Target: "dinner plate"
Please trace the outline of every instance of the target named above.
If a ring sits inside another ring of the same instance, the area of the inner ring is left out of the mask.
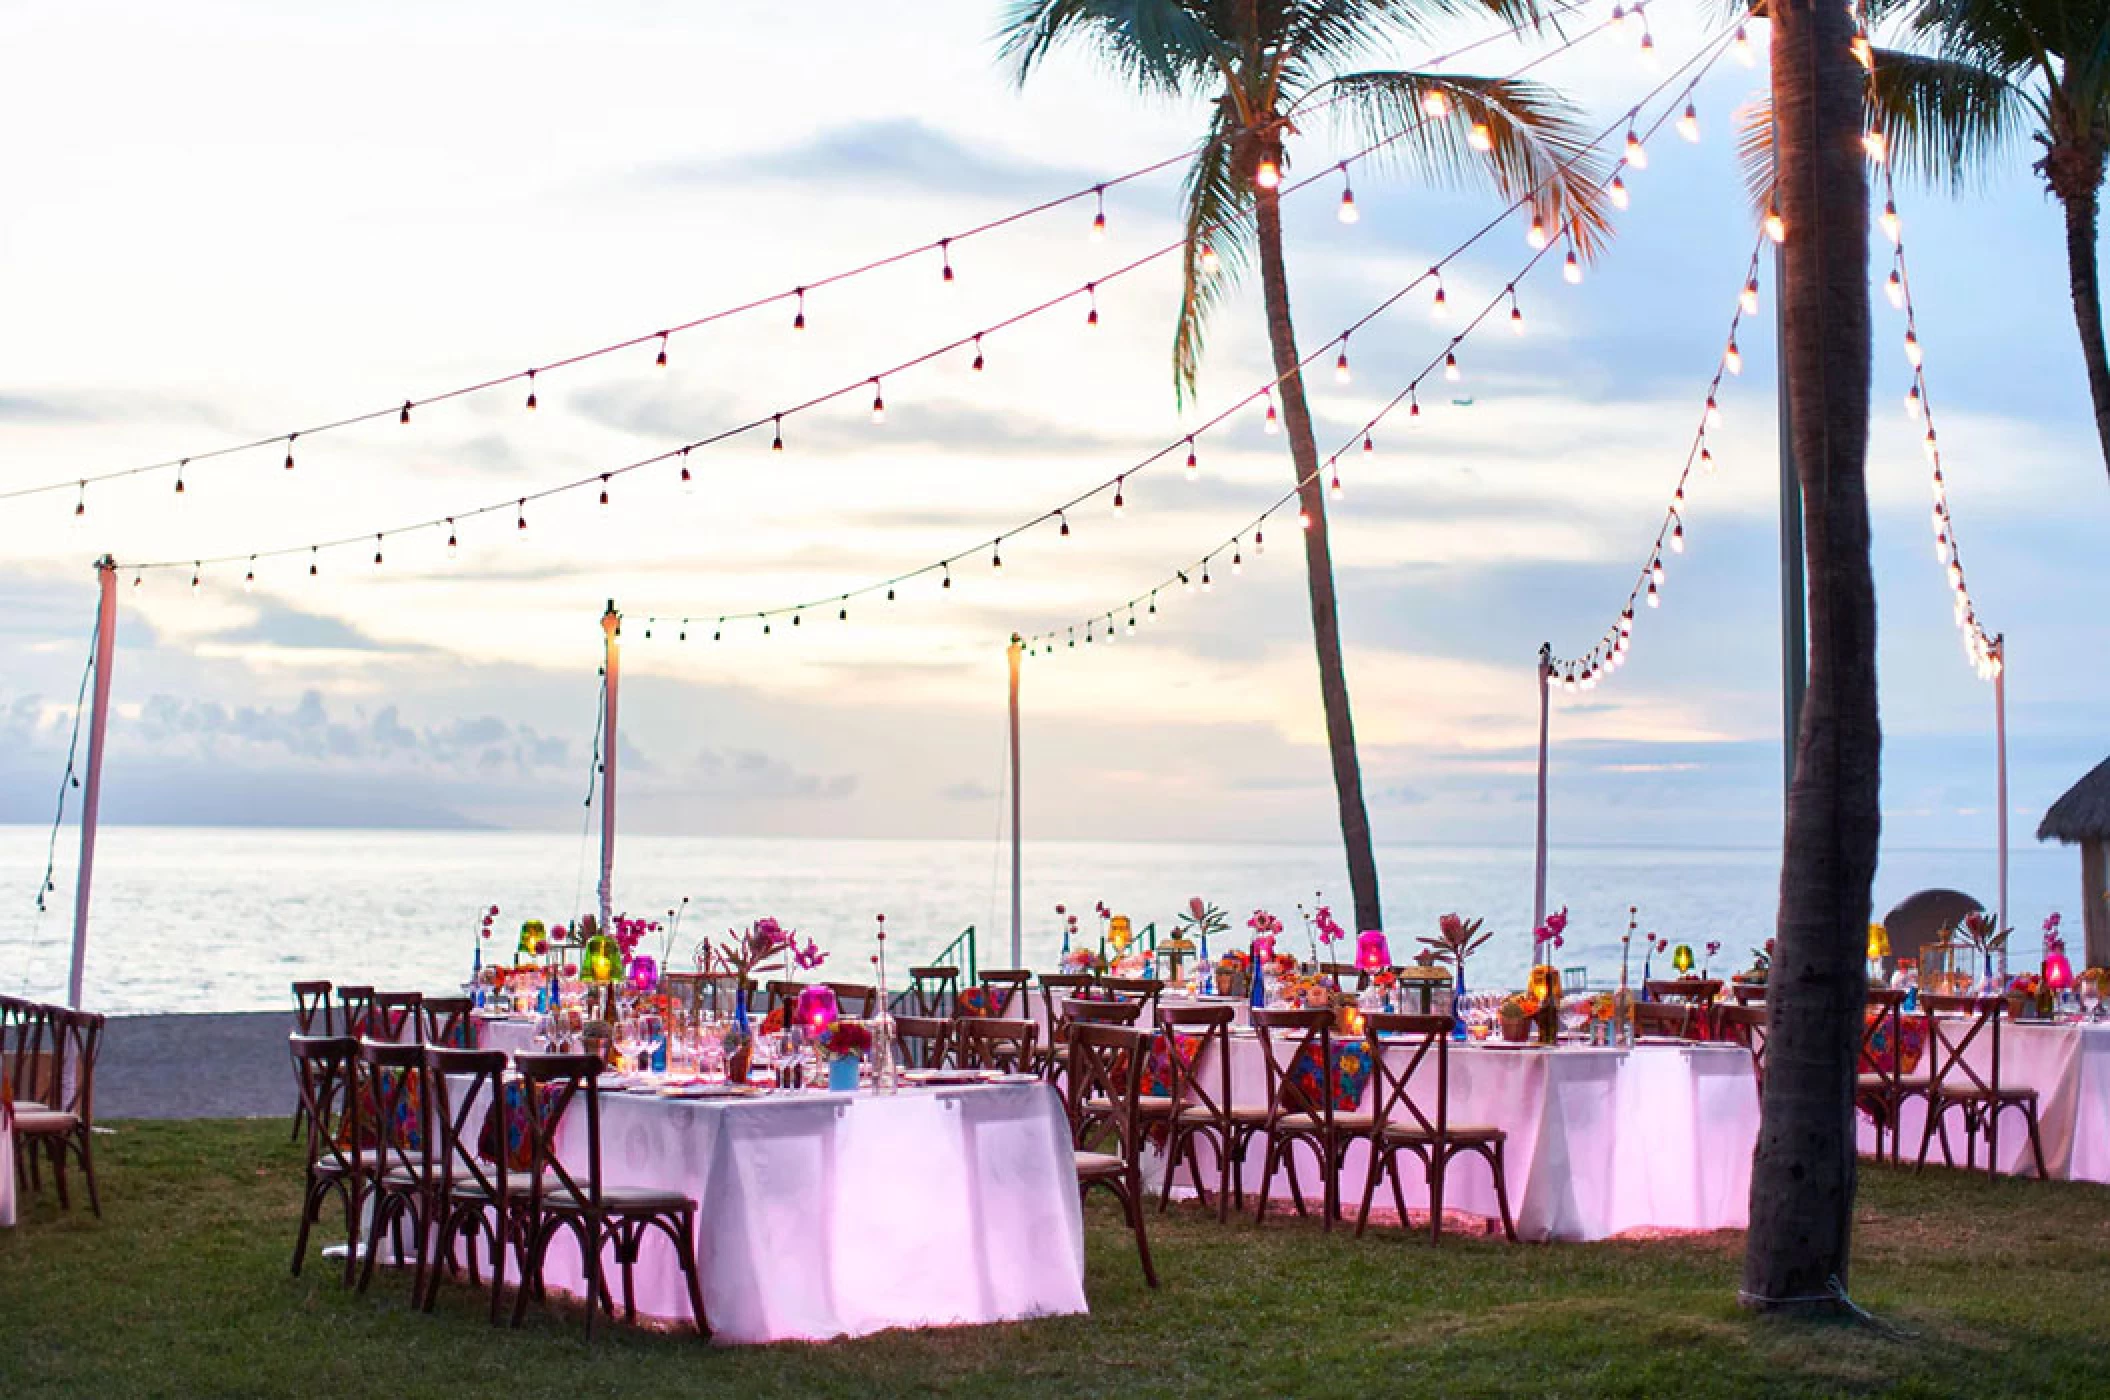
[[[951,1069],[912,1069],[904,1072],[903,1077],[906,1082],[915,1085],[959,1085],[985,1082],[987,1077],[982,1071]]]
[[[1041,1082],[1039,1076],[1027,1073],[1001,1073],[994,1076],[989,1082],[997,1084],[1033,1084]]]

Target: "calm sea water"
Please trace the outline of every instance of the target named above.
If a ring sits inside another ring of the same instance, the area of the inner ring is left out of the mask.
[[[451,989],[467,976],[479,910],[498,903],[505,932],[532,916],[556,923],[592,906],[596,852],[573,834],[109,827],[99,837],[85,1002],[110,1012],[243,1010],[286,1006],[290,980],[313,977],[429,991]],[[868,978],[874,914],[887,915],[890,970],[930,957],[969,925],[977,926],[982,966],[1008,964],[1008,856],[989,841],[802,840],[635,836],[620,843],[616,884],[620,908],[653,916],[690,897],[674,957],[685,964],[698,937],[767,914],[816,937],[832,955],[826,971],[844,980]],[[1302,946],[1295,906],[1322,891],[1348,925],[1350,900],[1339,852],[1332,846],[1034,842],[1024,852],[1025,961],[1052,967],[1061,940],[1054,905],[1089,912],[1096,901],[1165,929],[1196,893],[1234,912],[1234,932],[1256,906],[1276,911]],[[1715,970],[1741,966],[1770,933],[1778,885],[1775,851],[1570,846],[1552,852],[1549,897],[1573,919],[1561,962],[1615,981],[1628,904],[1640,905],[1641,924],[1695,948],[1716,937],[1725,945]],[[1394,954],[1406,957],[1446,910],[1481,916],[1498,935],[1472,963],[1481,987],[1520,982],[1530,954],[1531,849],[1419,846],[1380,849],[1381,878]],[[70,947],[73,831],[63,833],[53,906],[39,921],[32,904],[49,831],[0,826],[0,887],[16,890],[0,913],[0,988],[40,998],[63,996]],[[2019,956],[2035,957],[2034,930],[2047,911],[2072,908],[2078,882],[2071,851],[2030,845],[2015,849],[2010,882]],[[1992,899],[1992,851],[1886,851],[1875,889],[1878,914],[1914,889],[1947,884]]]

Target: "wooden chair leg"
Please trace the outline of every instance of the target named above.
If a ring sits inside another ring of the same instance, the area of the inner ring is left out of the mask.
[[[1923,1172],[1929,1148],[1933,1141],[1937,1123],[1937,1117],[1935,1101],[1931,1095],[1927,1099],[1926,1115],[1923,1128],[1922,1141],[1916,1158],[1915,1173]],[[1944,1146],[1946,1151],[1946,1141],[1944,1137]]]
[[[693,1214],[685,1213],[678,1218],[675,1244],[678,1261],[685,1277],[693,1318],[700,1334],[707,1337],[711,1334],[700,1286],[700,1267],[694,1243],[695,1235]]]
[[[1387,1149],[1388,1162],[1387,1166],[1392,1193],[1401,1228],[1405,1230],[1409,1224],[1409,1214],[1404,1195],[1402,1174],[1399,1167],[1398,1155],[1401,1149],[1395,1146]]]
[[[2024,1101],[2026,1118],[2032,1154],[2039,1180],[2048,1179],[2041,1144],[2038,1117],[2034,1101]]]
[[[1444,1188],[1450,1154],[1441,1142],[1432,1145],[1427,1159],[1429,1199],[1430,1203],[1430,1236],[1432,1245],[1440,1244],[1443,1214]]]
[[[1280,1150],[1280,1141],[1270,1133],[1268,1140],[1264,1161],[1263,1175],[1257,1194],[1255,1221],[1256,1226],[1264,1222],[1273,1178]]]
[[[1378,1144],[1373,1140],[1362,1197],[1354,1232],[1359,1239],[1364,1233],[1378,1183],[1386,1159]]]
[[[94,1169],[91,1131],[85,1124],[79,1129],[78,1150],[82,1171],[88,1190],[92,1212],[99,1220],[101,1216],[98,1185]]]
[[[291,1273],[295,1278],[300,1275],[313,1221],[319,1210],[320,1202],[317,1192],[317,1181],[310,1172],[303,1191],[303,1206],[291,1266]]]
[[[1180,1150],[1184,1145],[1190,1156],[1190,1168],[1193,1149],[1191,1140],[1183,1134],[1180,1125],[1175,1123],[1169,1128],[1164,1158],[1165,1166],[1158,1204],[1158,1212],[1163,1215],[1169,1208],[1170,1194],[1180,1163]]]
[[[1147,1237],[1144,1212],[1142,1208],[1142,1187],[1139,1169],[1131,1167],[1129,1177],[1118,1193],[1123,1200],[1136,1240],[1147,1286],[1154,1289],[1159,1286]]]
[[[1233,1165],[1236,1155],[1232,1146],[1236,1139],[1235,1133],[1230,1123],[1225,1123],[1218,1135],[1219,1159],[1219,1194],[1217,1206],[1218,1220],[1220,1224],[1227,1222],[1233,1190]]]
[[[1503,1143],[1497,1142],[1490,1147],[1488,1157],[1493,1173],[1500,1217],[1506,1240],[1511,1243],[1516,1243],[1518,1239],[1507,1197],[1506,1184],[1505,1152]]]

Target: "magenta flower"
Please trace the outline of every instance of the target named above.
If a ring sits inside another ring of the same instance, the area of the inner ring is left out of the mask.
[[[1323,905],[1318,907],[1314,915],[1314,923],[1317,929],[1320,942],[1330,945],[1345,938],[1345,930],[1338,924],[1329,907]]]

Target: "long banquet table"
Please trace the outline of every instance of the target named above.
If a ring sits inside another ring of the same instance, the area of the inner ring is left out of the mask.
[[[2051,1178],[2110,1182],[2110,1024],[2003,1022],[2000,1027],[2002,1086],[2037,1089],[2040,1134],[2047,1173]],[[2010,1109],[2001,1113],[1998,1169],[2004,1173],[2035,1175],[2024,1115]],[[1902,1161],[1916,1160],[1925,1126],[1924,1099],[1910,1099],[1903,1110]],[[1982,1031],[1965,1052],[1965,1061],[1983,1075],[1990,1073],[1990,1039]],[[1958,1166],[1966,1160],[1960,1113],[1948,1114],[1949,1140]],[[1861,1116],[1859,1130],[1862,1151],[1875,1151],[1875,1131],[1868,1117]],[[1928,1148],[1929,1161],[1942,1162],[1939,1137]],[[1983,1167],[1986,1149],[1982,1139],[1978,1147],[1979,1165]],[[1923,1057],[1917,1071],[1923,1078],[1929,1066]]]
[[[1643,1229],[1711,1230],[1746,1226],[1751,1163],[1759,1122],[1759,1104],[1750,1055],[1738,1046],[1704,1044],[1643,1044],[1632,1049],[1471,1044],[1454,1046],[1449,1058],[1451,1121],[1506,1129],[1506,1176],[1512,1214],[1520,1237],[1533,1240],[1594,1240]],[[1492,1218],[1498,1215],[1491,1174],[1476,1155],[1455,1158],[1446,1178],[1446,1209]],[[1232,1102],[1241,1108],[1266,1106],[1265,1061],[1255,1037],[1232,1037]],[[1344,1209],[1352,1213],[1361,1202],[1369,1150],[1359,1143],[1350,1149],[1340,1180]],[[1426,1209],[1427,1188],[1412,1157],[1402,1157],[1408,1207]],[[1299,1147],[1298,1168],[1307,1200],[1316,1209],[1319,1196],[1308,1151]],[[1243,1162],[1242,1177],[1250,1193],[1259,1185],[1264,1156],[1257,1144]],[[1413,1080],[1416,1097],[1433,1104],[1433,1055]],[[1278,1170],[1271,1196],[1284,1201],[1290,1196],[1286,1174]],[[1205,1145],[1201,1151],[1205,1184],[1216,1163]],[[1183,1168],[1175,1179],[1176,1194],[1189,1177]],[[1383,1187],[1376,1203],[1389,1205],[1389,1187]],[[1366,1087],[1360,1106],[1368,1109],[1373,1089]]]
[[[615,1091],[601,1094],[605,1182],[679,1189],[699,1203],[697,1230],[702,1291],[715,1340],[742,1343],[858,1336],[888,1328],[982,1323],[1085,1311],[1082,1220],[1066,1119],[1054,1090],[1037,1083],[908,1089],[892,1095],[805,1092],[743,1099],[681,1099]],[[640,1312],[686,1323],[689,1305],[672,1249],[648,1243],[635,1272]],[[546,1266],[547,1283],[583,1296],[583,1269],[570,1235],[559,1234]],[[565,1159],[583,1158],[583,1114],[569,1113],[557,1144]]]

